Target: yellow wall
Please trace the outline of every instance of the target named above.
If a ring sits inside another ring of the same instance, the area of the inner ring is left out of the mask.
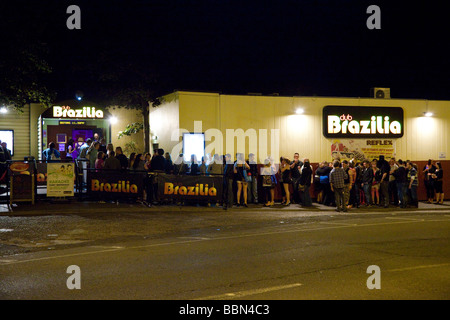
[[[419,161],[431,158],[438,159],[439,153],[445,153],[445,157],[440,160],[449,158],[450,146],[449,135],[450,113],[450,101],[438,101],[394,99],[348,98],[322,97],[295,97],[223,95],[211,93],[177,92],[169,96],[171,103],[163,103],[159,108],[159,117],[153,117],[153,121],[163,122],[158,125],[161,130],[165,127],[176,128],[176,121],[181,129],[194,132],[194,121],[201,121],[203,133],[211,128],[217,128],[223,135],[222,151],[234,154],[237,150],[236,141],[234,150],[230,152],[226,147],[226,133],[227,129],[235,130],[240,128],[244,131],[255,129],[260,139],[259,129],[266,129],[268,136],[268,154],[275,156],[286,156],[292,158],[294,153],[298,152],[301,158],[309,158],[312,163],[331,159],[330,151],[332,140],[324,137],[322,131],[322,108],[327,105],[360,106],[403,107],[404,113],[404,137],[395,140],[397,158]],[[279,130],[279,154],[272,153],[270,149],[271,129]],[[169,150],[178,142],[160,138],[160,146]],[[176,105],[179,109],[179,118],[177,122],[176,116],[164,117],[165,111],[169,107],[176,111]],[[427,117],[422,116],[425,111],[434,112],[434,117]],[[296,108],[303,108],[304,112],[301,116],[295,113]],[[249,141],[247,141],[245,154],[249,153]]]
[[[22,112],[18,112],[12,108],[8,108],[6,113],[0,113],[0,129],[5,130],[14,130],[14,156],[11,158],[14,160],[22,160],[26,157],[31,155],[30,144],[30,105],[28,104],[22,108]],[[12,149],[12,146],[8,145],[8,149]]]
[[[132,152],[127,152],[126,148],[126,144],[134,140],[137,149],[137,153],[142,153],[144,150],[144,146],[143,133],[142,131],[136,134],[132,134],[131,136],[124,136],[119,139],[118,136],[118,132],[124,130],[128,124],[131,124],[135,122],[143,123],[143,118],[140,112],[136,110],[132,109],[119,108],[110,107],[108,110],[112,116],[116,117],[118,121],[114,124],[111,124],[111,142],[115,148],[120,146],[127,156]]]
[[[179,126],[179,121],[178,96],[175,94],[165,96],[165,103],[160,107],[155,108],[151,107],[150,110],[150,120],[151,144],[158,143],[160,148],[170,152],[177,143],[179,137],[177,134]],[[176,135],[172,138],[177,141],[171,142],[172,134]]]

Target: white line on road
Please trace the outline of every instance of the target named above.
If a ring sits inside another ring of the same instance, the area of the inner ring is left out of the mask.
[[[357,226],[358,224],[345,223],[337,222],[319,222],[322,224],[336,225],[340,226],[338,225],[343,226]]]
[[[426,265],[422,265],[418,266],[410,267],[395,269],[385,270],[388,272],[394,272],[405,271],[421,269],[430,268],[441,267],[450,265],[450,263],[444,263],[442,264]]]
[[[184,239],[199,240],[209,240],[212,238],[206,237],[178,237],[178,239]]]
[[[210,296],[196,299],[193,300],[222,300],[237,299],[248,296],[252,295],[261,294],[269,292],[276,291],[293,288],[298,287],[302,285],[301,283],[294,283],[292,284],[270,287],[241,291]]]
[[[17,264],[31,262],[41,261],[55,259],[71,257],[84,255],[88,255],[101,253],[110,252],[121,250],[123,250],[123,246],[122,249],[117,248],[113,249],[101,250],[97,251],[85,252],[70,254],[55,256],[44,257],[40,258],[36,258],[24,260],[9,260],[11,261],[5,260],[0,260],[0,266],[5,265]],[[2,262],[5,261],[7,262]]]
[[[0,265],[3,264],[7,264],[16,262],[16,260],[8,259],[0,259]]]
[[[386,219],[398,219],[402,220],[417,221],[425,221],[425,219],[410,218],[408,217],[386,217]]]

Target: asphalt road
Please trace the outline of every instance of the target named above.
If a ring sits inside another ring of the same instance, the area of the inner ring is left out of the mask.
[[[3,252],[0,258],[0,299],[119,299],[182,300],[239,300],[382,299],[438,299],[447,300],[450,296],[450,210],[388,211],[357,211],[339,215],[330,211],[266,210],[261,209],[220,211],[216,209],[196,208],[186,211],[143,211],[137,208],[121,214],[109,210],[95,213],[35,215],[8,217],[0,217],[0,229],[7,230],[0,234]],[[369,289],[367,285],[368,278],[376,274],[368,273],[368,266],[379,266],[379,289]],[[79,266],[79,289],[68,289],[67,280],[77,274],[67,273],[68,266]]]

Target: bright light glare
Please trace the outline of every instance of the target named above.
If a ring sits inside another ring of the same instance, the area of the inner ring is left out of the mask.
[[[184,161],[190,162],[191,158],[191,155],[195,155],[199,163],[205,154],[205,134],[201,133],[187,133],[183,135],[183,149]]]
[[[1,113],[7,113],[8,111],[6,107],[1,107],[0,110]]]
[[[300,108],[299,108],[297,109],[296,110],[296,114],[303,114],[304,113],[304,109]]]
[[[109,118],[110,125],[111,124],[116,124],[118,121],[117,117],[113,117],[115,116]]]
[[[425,112],[424,114],[426,117],[430,117],[433,116],[433,113],[429,112]]]

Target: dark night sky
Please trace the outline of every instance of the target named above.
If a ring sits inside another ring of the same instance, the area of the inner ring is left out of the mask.
[[[92,0],[50,1],[18,0],[8,9],[20,13],[21,20],[1,32],[26,32],[31,37],[38,33],[40,38],[47,43],[50,50],[48,60],[53,69],[50,81],[59,94],[57,100],[72,98],[76,90],[83,90],[86,99],[95,98],[98,90],[93,72],[101,57],[102,51],[111,53],[119,64],[135,63],[149,72],[159,74],[157,93],[169,93],[176,89],[222,92],[232,94],[260,93],[265,94],[369,97],[371,87],[390,87],[392,98],[450,99],[450,67],[447,44],[450,39],[447,8],[443,6],[443,1],[424,1],[420,3],[407,1],[355,1],[349,0],[323,1],[240,1],[148,0],[108,1]],[[82,30],[67,30],[66,25],[66,7],[75,3],[81,7]],[[367,30],[367,7],[373,3],[381,7],[381,30]],[[36,23],[43,29],[35,30]]]

